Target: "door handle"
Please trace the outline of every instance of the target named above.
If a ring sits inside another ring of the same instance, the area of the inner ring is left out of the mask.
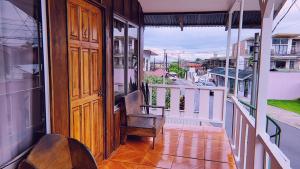
[[[98,92],[98,96],[100,97],[101,95],[103,98],[104,95],[104,93],[101,87]]]

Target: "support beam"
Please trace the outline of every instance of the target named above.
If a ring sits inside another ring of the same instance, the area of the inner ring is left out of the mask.
[[[239,66],[239,59],[241,43],[241,33],[243,24],[243,20],[244,6],[244,0],[241,0],[240,5],[240,16],[239,23],[238,36],[237,49],[236,68],[235,85],[235,89],[234,94],[236,98],[238,95],[238,82]]]
[[[259,66],[259,73],[259,77],[257,91],[258,89],[257,100],[256,129],[256,140],[255,149],[254,168],[263,168],[264,162],[264,150],[263,146],[257,139],[258,134],[265,133],[266,123],[267,101],[268,83],[270,68],[270,58],[271,52],[270,54],[272,39],[272,28],[274,8],[274,0],[268,0],[266,6],[262,20],[260,53]]]
[[[228,29],[227,36],[227,42],[226,55],[226,59],[225,76],[225,88],[224,95],[223,112],[223,122],[224,120],[225,121],[226,115],[227,97],[228,89],[227,91],[228,87],[227,88],[228,84],[228,77],[229,63],[231,42],[231,35],[232,19],[232,12],[229,12],[228,17],[228,26],[227,24]],[[224,129],[225,127],[225,122],[224,121],[223,125]]]
[[[229,13],[233,13],[233,12],[238,10],[238,8],[239,0],[234,0],[236,1],[232,4],[230,10],[229,8]]]

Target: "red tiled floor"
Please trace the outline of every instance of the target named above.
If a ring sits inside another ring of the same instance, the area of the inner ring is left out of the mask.
[[[152,139],[150,138],[129,137],[125,145],[120,146],[116,152],[107,160],[103,164],[100,168],[111,169],[156,169],[156,168],[173,169],[236,169],[235,164],[228,139],[224,129],[213,127],[188,127],[180,125],[166,125],[164,128],[164,133],[156,138],[154,150],[152,147]]]

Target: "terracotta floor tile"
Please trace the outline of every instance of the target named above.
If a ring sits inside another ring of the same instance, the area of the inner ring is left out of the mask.
[[[123,148],[119,148],[116,153],[112,155],[109,159],[113,161],[125,162],[139,164],[141,163],[145,155],[145,152],[137,151],[135,151],[131,149]]]
[[[230,150],[218,149],[205,149],[205,156],[204,154],[205,160],[221,162],[230,162],[233,157],[233,156]]]
[[[166,168],[170,169],[172,165],[174,158],[174,156],[165,155],[161,154],[148,152],[145,156],[142,162],[142,165],[146,165],[156,167],[162,168]]]
[[[193,159],[189,158],[177,157],[176,156],[172,165],[172,169],[204,169],[204,160]]]
[[[185,145],[179,145],[177,148],[176,156],[189,158],[204,159],[204,151],[203,147],[192,147]]]
[[[200,131],[199,132],[197,131],[185,131],[181,133],[181,136],[184,137],[201,138],[204,139],[205,137],[205,133]]]
[[[98,168],[105,169],[136,169],[137,167],[138,166],[133,164],[120,162],[112,161],[105,161],[103,165]]]
[[[161,136],[157,137],[155,143],[158,144],[165,145],[170,144],[177,145],[180,138],[180,136],[175,136],[167,135],[163,135],[165,136]]]
[[[170,144],[164,145],[160,144],[156,144],[154,148],[155,149],[149,149],[149,151],[147,152],[154,153],[169,155],[176,155],[177,149],[177,145],[175,144],[176,145]]]
[[[178,145],[183,145],[193,147],[197,147],[195,148],[202,147],[200,148],[204,149],[205,141],[204,139],[198,138],[182,137],[179,140]]]
[[[236,169],[236,167],[234,165],[227,163],[214,162],[210,161],[205,161],[205,169]]]
[[[205,141],[205,148],[208,149],[212,149],[210,148],[217,149],[231,149],[231,147],[228,141],[221,140],[217,140],[207,139]]]
[[[162,169],[164,168],[160,168],[151,166],[142,165],[139,165],[139,167],[138,165],[136,169]]]

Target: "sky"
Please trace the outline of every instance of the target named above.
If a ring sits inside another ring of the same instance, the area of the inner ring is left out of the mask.
[[[170,27],[146,27],[144,35],[145,37],[145,45],[144,49],[148,49],[152,50],[160,55],[155,58],[158,60],[162,60],[164,50],[165,48],[168,55],[169,60],[177,60],[178,57],[183,58],[187,60],[194,60],[198,58],[206,59],[215,56],[225,56],[227,39],[227,32],[224,27],[185,27],[182,32],[179,27],[172,28]],[[291,9],[285,18],[281,21],[279,25],[274,32],[274,34],[279,33],[300,33],[300,0],[291,8]],[[261,31],[258,29],[243,29],[241,33],[241,40],[252,36],[253,37],[255,33]],[[293,0],[288,0],[284,6],[273,22],[273,27],[287,10],[290,6]],[[231,43],[237,43],[237,38],[238,32],[235,28],[232,32],[232,39]]]

